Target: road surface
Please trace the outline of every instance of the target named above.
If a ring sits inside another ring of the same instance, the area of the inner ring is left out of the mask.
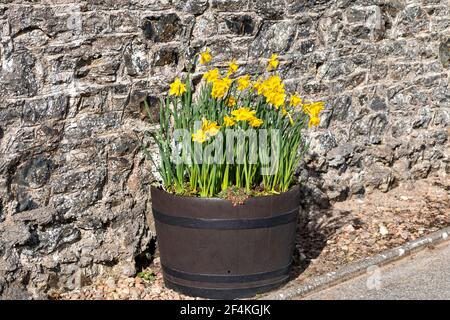
[[[380,268],[377,267],[369,268],[366,273],[362,275],[327,289],[316,292],[297,299],[304,299],[308,300],[315,299],[362,299],[366,300],[401,299],[443,299],[450,300],[450,242],[446,241],[438,246],[425,249],[405,258]]]

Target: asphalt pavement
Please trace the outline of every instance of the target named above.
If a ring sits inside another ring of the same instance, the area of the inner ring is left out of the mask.
[[[429,300],[434,299],[441,299],[450,300],[450,242],[447,241],[435,247],[431,246],[411,255],[390,264],[380,267],[373,266],[367,269],[366,273],[357,277],[332,287],[316,292],[314,292],[298,299],[304,299],[308,300],[315,299],[357,299],[372,300],[425,299]]]

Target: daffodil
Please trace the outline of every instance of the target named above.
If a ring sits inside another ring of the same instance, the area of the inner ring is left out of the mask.
[[[304,111],[311,117],[318,117],[319,113],[323,110],[324,106],[324,103],[322,102],[316,102],[312,103],[304,104],[303,107]]]
[[[206,133],[210,136],[215,136],[220,130],[220,126],[214,121],[209,127]]]
[[[237,102],[236,103],[236,99],[232,96],[230,96],[227,101],[226,105],[229,107],[231,107],[235,106]]]
[[[272,55],[268,62],[267,71],[271,71],[277,68],[279,64],[278,57],[278,55],[276,54],[272,54]]]
[[[263,86],[263,82],[261,78],[257,78],[259,79],[255,82],[254,81],[253,87],[257,92],[259,95],[262,94],[264,88]]]
[[[284,89],[284,84],[282,83],[282,79],[277,75],[273,75],[263,82],[264,89],[267,90],[271,91],[270,90],[274,91],[275,90],[279,90]]]
[[[202,130],[207,136],[207,138],[214,136],[220,131],[220,127],[217,123],[216,121],[208,121],[207,119],[203,118],[202,121]]]
[[[304,140],[302,134],[308,127],[323,126],[321,119],[325,103],[309,101],[294,90],[289,93],[281,76],[284,61],[275,54],[268,54],[262,59],[263,65],[255,73],[246,71],[240,60],[231,58],[219,67],[213,66],[218,57],[213,56],[207,45],[197,51],[192,62],[186,62],[190,73],[200,68],[200,75],[174,75],[166,85],[171,87],[166,92],[168,98],[161,101],[160,120],[161,132],[151,136],[159,147],[161,162],[159,170],[165,190],[180,196],[216,197],[230,188],[242,190],[249,194],[255,191],[266,194],[279,194],[288,191],[296,181],[295,172],[304,154],[297,151],[303,148]],[[268,155],[255,152],[254,148],[245,148],[250,142],[236,140],[235,135],[243,136],[243,131],[249,129],[256,131],[275,130],[282,142],[277,151],[277,168],[265,168],[264,163]],[[171,144],[167,139],[167,133],[176,130],[188,130],[189,147],[196,147],[195,155],[186,154],[180,139]],[[189,163],[177,165],[164,160],[171,160],[173,151],[178,152],[180,156],[189,155]],[[197,85],[199,81],[200,85],[194,95],[191,84]],[[226,148],[237,151],[229,157]],[[215,150],[218,146],[225,150]],[[227,157],[219,157],[221,153]],[[265,169],[259,173],[260,168]],[[234,135],[230,135],[232,129]]]
[[[173,83],[171,84],[170,85],[170,89],[169,93],[170,95],[181,96],[185,91],[186,93],[186,86],[185,84],[181,82],[181,80],[177,77]]]
[[[209,122],[206,118],[203,117],[202,120],[202,125],[201,129],[206,132],[208,130]]]
[[[225,116],[224,119],[224,125],[227,127],[233,126],[235,123],[235,122],[234,118],[229,116]]]
[[[278,75],[275,75],[270,77],[264,81],[259,85],[257,89],[259,94],[261,94],[265,97],[267,102],[271,104],[277,108],[284,105],[285,100],[286,96],[284,86],[281,79]]]
[[[294,94],[295,95],[291,95],[289,105],[293,107],[295,107],[299,106],[302,102],[302,100],[298,95]]]
[[[206,83],[211,83],[218,79],[219,77],[219,70],[217,68],[206,72],[203,76],[203,78],[208,82]]]
[[[254,118],[256,113],[256,111],[255,110],[251,110],[248,108],[243,107],[233,111],[232,112],[231,114],[235,117],[236,121],[248,121]]]
[[[245,76],[238,78],[237,83],[237,89],[240,91],[242,91],[246,89],[250,86],[251,82],[250,81],[250,75],[245,75]]]
[[[324,107],[324,103],[322,102],[313,102],[315,103],[311,103],[305,104],[303,105],[304,111],[308,114],[310,119],[308,125],[309,127],[314,126],[318,126],[320,123],[319,113],[322,111]]]
[[[248,121],[251,126],[256,128],[257,127],[261,126],[263,124],[263,120],[255,117],[252,118]]]
[[[223,78],[219,78],[214,81],[211,94],[213,98],[218,99],[220,99],[224,97],[228,91],[231,85],[232,80],[227,77]]]
[[[200,53],[200,64],[205,64],[211,61],[212,59],[212,57],[210,53],[210,49],[208,48],[207,47],[205,51]]]
[[[207,140],[207,136],[205,132],[201,129],[199,129],[193,134],[192,135],[192,140],[195,142],[202,143],[206,141]]]
[[[268,101],[272,104],[277,108],[283,105],[285,101],[286,95],[283,93],[274,93],[268,96]]]
[[[233,81],[234,80],[230,79],[228,76],[221,79],[226,83],[226,84],[229,88],[230,87]]]
[[[320,123],[320,118],[316,117],[311,117],[308,124],[309,127],[314,126],[318,126]]]
[[[235,59],[234,59],[229,63],[228,74],[229,75],[236,73],[238,69],[238,66]]]

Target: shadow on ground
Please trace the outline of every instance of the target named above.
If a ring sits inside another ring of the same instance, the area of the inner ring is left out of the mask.
[[[332,238],[336,232],[351,220],[356,220],[352,223],[356,226],[360,222],[353,218],[350,211],[336,211],[331,208],[323,209],[316,209],[313,207],[309,207],[302,210],[300,214],[297,229],[293,260],[294,262],[291,276],[294,280],[307,269],[313,259],[318,258],[324,248],[327,244],[327,241]]]

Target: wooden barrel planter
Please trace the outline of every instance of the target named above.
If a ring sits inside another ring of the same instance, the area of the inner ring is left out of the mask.
[[[295,186],[287,192],[277,195],[248,198],[244,204],[234,206],[230,201],[218,198],[204,198],[175,196],[153,186],[151,190],[153,214],[156,226],[157,238],[165,285],[170,288],[188,295],[216,299],[231,299],[249,297],[265,292],[280,286],[289,279],[299,207],[299,187]]]

